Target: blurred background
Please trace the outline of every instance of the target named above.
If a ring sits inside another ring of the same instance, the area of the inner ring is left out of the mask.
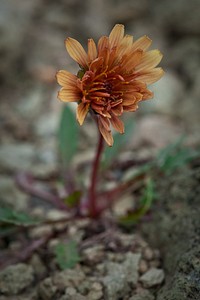
[[[165,55],[160,65],[165,69],[166,75],[152,87],[155,93],[155,99],[140,104],[140,109],[131,117],[137,121],[128,147],[137,151],[162,148],[182,135],[186,136],[186,143],[191,146],[199,145],[200,139],[199,131],[200,127],[199,119],[200,111],[199,99],[200,91],[200,0],[139,0],[56,0],[0,0],[0,86],[1,90],[0,99],[0,134],[1,138],[0,153],[0,188],[3,200],[12,205],[14,201],[20,210],[26,204],[26,196],[18,191],[15,187],[11,176],[18,170],[28,170],[37,175],[43,175],[51,173],[57,168],[59,160],[57,153],[57,135],[62,105],[57,99],[57,92],[59,88],[55,80],[55,74],[57,70],[66,69],[76,74],[79,67],[74,63],[65,50],[64,39],[69,36],[78,39],[85,46],[88,38],[92,37],[96,40],[102,35],[108,35],[113,26],[117,23],[124,23],[127,32],[137,38],[143,35],[147,35],[153,40],[152,49],[157,48]],[[82,127],[85,144],[84,158],[90,156],[96,141],[96,136],[92,130],[87,130],[89,122]]]

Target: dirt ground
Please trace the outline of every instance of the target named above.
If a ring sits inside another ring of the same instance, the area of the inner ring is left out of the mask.
[[[155,95],[153,100],[142,103],[138,111],[132,115],[134,128],[127,144],[123,147],[117,158],[119,162],[150,160],[163,148],[184,136],[184,145],[190,149],[199,149],[200,141],[199,105],[200,91],[200,4],[198,0],[179,0],[175,1],[155,0],[106,0],[61,0],[57,1],[45,0],[1,0],[0,7],[0,176],[0,207],[8,207],[21,212],[27,212],[39,217],[47,217],[52,221],[66,216],[37,197],[31,197],[17,188],[14,178],[19,171],[26,171],[38,178],[53,178],[60,175],[61,163],[58,148],[58,128],[63,105],[57,98],[58,86],[55,79],[56,70],[66,69],[76,74],[79,68],[71,59],[65,49],[64,40],[69,36],[77,39],[85,45],[88,38],[92,37],[96,40],[102,35],[107,35],[116,23],[124,23],[127,32],[136,38],[147,34],[153,41],[152,49],[160,49],[164,55],[161,64],[165,71],[165,76],[151,88]],[[169,300],[200,299],[199,214],[199,159],[182,169],[163,176],[154,175],[159,200],[148,217],[128,231],[117,226],[108,211],[98,222],[87,220],[58,224],[47,224],[41,227],[15,233],[0,239],[0,260],[2,267],[0,274],[0,300],[73,299],[91,299]],[[81,129],[82,134],[79,141],[79,150],[73,161],[75,168],[84,173],[78,174],[81,184],[87,187],[88,183],[87,179],[96,144],[96,133],[89,119]],[[55,260],[54,249],[60,240],[66,242],[74,240],[78,243],[81,259],[73,269],[61,270]],[[130,207],[138,195],[131,190],[121,196],[121,204],[115,207],[114,215]],[[108,175],[111,187],[116,178],[122,180],[128,177],[132,171],[131,167],[118,171],[115,165]],[[18,255],[23,245],[27,251],[29,245],[37,250],[26,257]],[[41,242],[41,247],[35,246],[34,241]],[[49,237],[48,242],[43,237]]]

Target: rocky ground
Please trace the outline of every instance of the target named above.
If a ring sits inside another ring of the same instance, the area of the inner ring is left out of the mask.
[[[102,34],[107,34],[116,22],[125,24],[127,32],[137,37],[146,34],[153,40],[153,48],[159,48],[164,54],[162,64],[166,74],[153,88],[156,99],[142,104],[139,111],[134,114],[135,127],[127,145],[120,154],[119,159],[150,159],[161,149],[184,135],[186,147],[198,149],[200,142],[199,106],[200,54],[200,27],[199,0],[151,1],[78,0],[59,1],[43,0],[28,1],[1,0],[0,7],[0,85],[1,89],[0,110],[0,207],[6,206],[40,216],[47,216],[51,219],[60,218],[62,214],[38,199],[29,196],[18,189],[14,181],[14,175],[19,171],[30,171],[33,175],[44,179],[59,174],[60,164],[57,135],[62,105],[57,99],[58,86],[55,81],[55,71],[64,68],[76,73],[77,67],[68,56],[64,47],[64,39],[68,36],[74,37],[84,43],[88,37],[99,38]],[[78,299],[185,300],[200,299],[199,214],[199,160],[184,169],[162,177],[155,177],[157,194],[160,202],[156,203],[149,220],[136,226],[129,232],[117,227],[106,214],[108,224],[96,225],[88,220],[71,224],[50,225],[32,229],[27,233],[27,237],[38,241],[56,230],[61,231],[59,238],[55,236],[26,260],[19,260],[2,269],[0,273],[0,300],[9,299]],[[53,250],[59,239],[66,242],[66,236],[77,241],[81,259],[75,268],[61,271],[55,261]],[[82,164],[86,175],[94,152],[96,135],[89,121],[83,126],[79,146],[81,150],[74,159],[74,165]],[[0,240],[0,259],[11,252],[18,253],[24,241],[24,237],[19,233],[10,240],[6,238]],[[132,202],[135,194],[127,193],[121,200],[122,205],[115,212],[121,211]],[[127,177],[129,172],[124,171],[123,178]]]

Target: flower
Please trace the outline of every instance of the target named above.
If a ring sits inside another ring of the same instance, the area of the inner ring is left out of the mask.
[[[124,125],[119,117],[125,112],[129,112],[136,111],[139,102],[153,97],[153,93],[147,89],[147,85],[155,82],[161,78],[164,72],[161,68],[156,68],[163,57],[159,50],[146,51],[150,46],[152,41],[147,36],[143,36],[135,41],[131,35],[124,35],[124,26],[120,24],[116,24],[112,30],[109,37],[103,36],[99,39],[97,47],[93,39],[88,39],[88,49],[87,53],[79,42],[72,38],[67,38],[65,42],[66,48],[69,54],[79,65],[81,69],[76,76],[64,70],[57,72],[57,81],[62,87],[58,94],[58,98],[64,102],[78,102],[77,113],[77,119],[81,126],[89,110],[94,112],[97,117],[99,130],[109,146],[113,146],[113,140],[110,125],[120,133],[124,133]]]

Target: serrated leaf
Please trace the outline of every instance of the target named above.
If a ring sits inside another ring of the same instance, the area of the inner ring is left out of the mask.
[[[103,167],[105,167],[109,166],[112,161],[117,157],[117,155],[121,149],[127,142],[132,134],[134,129],[135,123],[132,118],[128,118],[128,119],[124,121],[125,131],[125,133],[124,134],[116,133],[113,135],[114,143],[112,147],[106,147],[104,151],[103,162]]]
[[[78,252],[77,245],[75,241],[70,241],[66,243],[60,243],[56,245],[55,250],[56,260],[60,268],[63,270],[75,267],[76,264],[80,261],[80,257]]]
[[[153,180],[150,178],[148,178],[144,192],[142,197],[140,200],[141,205],[140,206],[139,208],[130,212],[125,216],[121,217],[119,220],[120,224],[127,226],[130,226],[136,223],[141,217],[145,215],[150,208],[152,204],[152,202],[155,197],[154,187]]]
[[[0,208],[0,222],[5,223],[13,224],[15,225],[26,226],[38,224],[40,223],[40,220],[37,219],[23,212],[18,212],[10,208],[4,207],[5,208]]]
[[[76,152],[78,144],[78,137],[79,129],[74,115],[69,105],[66,105],[63,109],[61,116],[60,124],[59,129],[58,135],[59,141],[59,149],[61,154],[62,162],[63,162],[65,166],[70,163],[73,157]]]
[[[73,193],[68,196],[64,199],[63,200],[63,201],[68,207],[73,208],[71,207],[75,207],[79,204],[81,197],[82,194],[81,191],[74,191]]]

